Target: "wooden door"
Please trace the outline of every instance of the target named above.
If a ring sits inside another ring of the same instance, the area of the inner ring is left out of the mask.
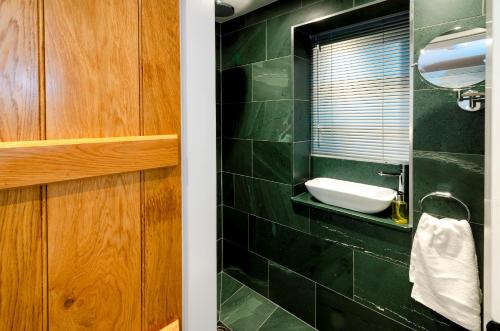
[[[158,330],[181,316],[181,188],[179,146],[171,143],[180,141],[179,10],[177,0],[0,0],[0,250],[0,330]]]

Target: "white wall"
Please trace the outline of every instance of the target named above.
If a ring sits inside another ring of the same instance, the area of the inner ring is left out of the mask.
[[[214,0],[181,0],[181,63],[182,85],[182,155],[183,187],[183,331],[216,331],[216,159],[215,78],[215,33]]]
[[[500,323],[500,0],[488,0],[486,6],[488,35],[490,39],[487,68],[486,91],[487,95],[486,112],[486,127],[485,184],[485,250],[484,275],[484,323],[494,320]]]

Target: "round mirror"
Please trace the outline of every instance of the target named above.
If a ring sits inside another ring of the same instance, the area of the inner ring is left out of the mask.
[[[482,28],[477,28],[465,30],[457,26],[455,29],[433,39],[425,48],[421,50],[418,62],[418,69],[423,78],[435,86],[456,89],[461,89],[481,82],[485,80],[485,70],[487,46],[486,41],[486,29]]]

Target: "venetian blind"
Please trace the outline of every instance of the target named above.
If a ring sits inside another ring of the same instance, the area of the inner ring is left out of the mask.
[[[332,31],[313,37],[312,62],[312,93],[311,97],[312,117],[312,155],[388,163],[408,163],[409,155],[410,85],[410,41],[408,12]]]

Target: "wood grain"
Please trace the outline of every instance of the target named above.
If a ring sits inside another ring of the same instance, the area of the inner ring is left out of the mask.
[[[10,143],[0,143],[0,189],[71,180],[149,169],[172,166],[178,163],[178,140],[176,135],[156,135],[154,136],[138,136],[85,139],[69,139],[38,141],[29,141]]]
[[[180,162],[178,166],[165,169],[144,171],[144,213],[143,270],[143,330],[157,330],[171,321],[182,318],[182,262],[181,171]],[[180,124],[181,120],[180,101],[179,9],[177,0],[142,0],[141,20],[142,60],[142,94],[144,134],[158,134],[177,133],[180,137]],[[157,33],[160,26],[162,33]]]
[[[48,236],[49,324],[51,330],[139,330],[141,326],[141,264],[140,173],[130,173],[48,185]],[[47,98],[46,102],[47,130],[47,139],[56,139],[140,135],[139,95],[138,4],[136,0],[81,1],[77,0],[45,0],[46,69]]]
[[[161,329],[160,331],[179,331],[179,321],[177,320],[173,322]]]
[[[0,191],[0,330],[42,330],[43,324],[42,309],[43,305],[42,276],[41,198],[40,188],[35,188]],[[0,141],[32,140],[40,138],[39,122],[38,41],[38,13],[37,0],[2,0],[0,6]]]

